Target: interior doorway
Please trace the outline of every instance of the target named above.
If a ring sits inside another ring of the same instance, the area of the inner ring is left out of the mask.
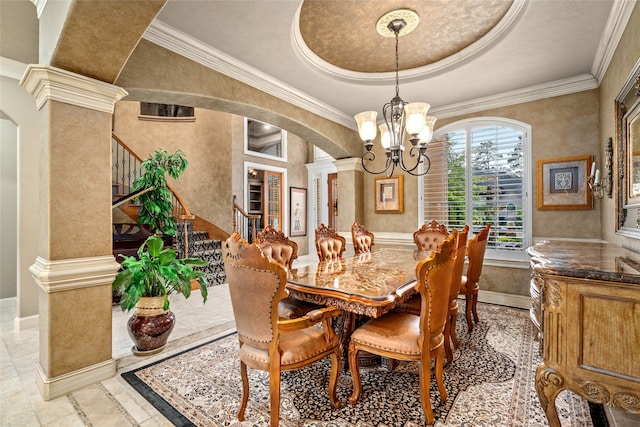
[[[328,176],[328,219],[328,227],[334,230],[338,229],[338,173],[329,173]]]
[[[257,233],[269,224],[273,227],[286,233],[287,229],[287,220],[288,216],[286,211],[287,201],[285,189],[287,185],[287,173],[286,169],[254,163],[249,162],[245,162],[245,183],[244,187],[245,195],[245,208],[249,214],[260,215],[260,219],[257,221],[256,232]]]

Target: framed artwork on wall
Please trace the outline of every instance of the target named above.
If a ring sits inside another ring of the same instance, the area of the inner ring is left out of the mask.
[[[381,177],[375,178],[375,213],[403,213],[403,175],[387,177]]]
[[[307,228],[307,189],[305,188],[290,187],[290,230],[289,237],[307,236],[306,226]]]
[[[587,175],[594,159],[590,155],[573,157],[539,160],[537,165],[538,185],[538,210],[577,210],[593,208],[593,199],[587,181]]]

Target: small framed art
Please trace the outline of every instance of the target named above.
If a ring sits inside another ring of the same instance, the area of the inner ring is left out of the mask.
[[[591,192],[587,182],[587,176],[592,163],[592,155],[574,157],[539,160],[537,169],[538,179],[538,210],[570,210],[593,209],[593,202]]]
[[[375,213],[403,213],[403,175],[384,178],[375,178]]]
[[[306,236],[307,234],[306,227],[307,229],[307,189],[305,188],[290,187],[290,237]]]

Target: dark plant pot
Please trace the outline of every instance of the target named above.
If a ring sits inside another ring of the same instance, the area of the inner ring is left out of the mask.
[[[149,355],[157,353],[163,350],[166,345],[169,336],[175,325],[175,315],[169,310],[162,310],[164,297],[142,297],[135,307],[135,310],[128,322],[128,333],[135,345],[131,348],[134,355]]]

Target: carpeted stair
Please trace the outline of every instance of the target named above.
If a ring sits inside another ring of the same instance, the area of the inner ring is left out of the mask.
[[[191,257],[198,257],[203,259],[208,262],[207,266],[200,268],[204,272],[210,286],[214,286],[226,283],[226,274],[224,270],[224,265],[222,255],[221,240],[209,240],[207,231],[194,231],[193,236],[192,249],[189,255]]]

